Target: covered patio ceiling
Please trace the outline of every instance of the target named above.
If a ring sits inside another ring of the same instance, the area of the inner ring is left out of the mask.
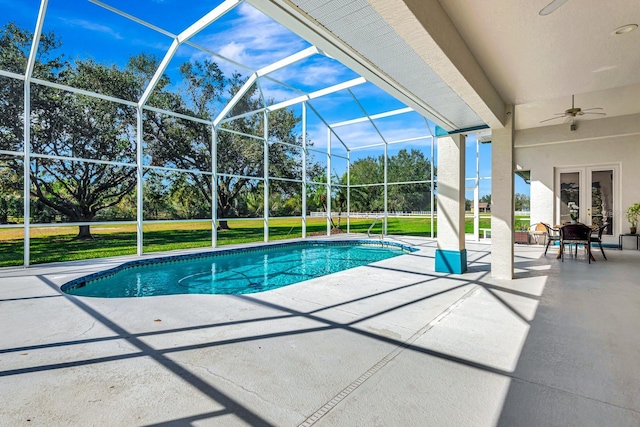
[[[576,106],[584,109],[600,107],[607,117],[640,114],[640,49],[640,30],[616,35],[616,29],[625,25],[640,23],[640,11],[635,0],[617,0],[609,2],[589,2],[568,1],[546,17],[539,14],[550,0],[537,0],[533,2],[444,0],[247,0],[254,6],[310,41],[438,124],[449,132],[482,126],[503,127],[505,104],[515,104],[515,129],[522,129],[563,123],[563,119],[539,123],[571,108],[571,95],[575,95]],[[578,116],[579,121],[599,119],[599,115]]]

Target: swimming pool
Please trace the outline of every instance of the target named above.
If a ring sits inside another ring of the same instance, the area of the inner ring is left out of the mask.
[[[234,249],[129,262],[112,269],[76,279],[62,286],[62,291],[72,295],[110,298],[184,294],[244,294],[265,291],[390,258],[417,250],[410,247],[392,242],[352,241],[336,241],[324,242],[312,241],[261,246],[245,249]]]

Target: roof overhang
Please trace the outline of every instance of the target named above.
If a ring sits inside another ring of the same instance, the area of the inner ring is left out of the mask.
[[[323,51],[432,121],[449,133],[489,127],[503,127],[505,107],[502,100],[487,78],[437,0],[247,0],[250,4],[302,37]]]

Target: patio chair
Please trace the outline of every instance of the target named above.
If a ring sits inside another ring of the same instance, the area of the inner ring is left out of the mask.
[[[529,233],[534,239],[535,243],[538,244],[541,237],[543,238],[542,244],[546,244],[549,233],[545,224],[541,223],[538,223],[531,225]]]
[[[544,223],[539,223],[546,229],[547,237],[547,242],[545,250],[545,256],[552,241],[553,242],[560,241],[560,233],[559,229],[553,228],[548,224]]]
[[[596,229],[592,229],[591,235],[590,239],[592,243],[598,243],[600,249],[605,260],[607,260],[602,244],[602,237],[603,231],[607,228],[609,224],[607,223],[602,224],[596,231]]]
[[[564,246],[568,244],[571,249],[571,245],[576,245],[575,255],[577,258],[577,249],[578,245],[584,245],[587,255],[588,262],[590,263],[592,258],[590,242],[591,244],[591,228],[583,224],[570,224],[563,226],[560,230],[560,250],[562,262],[564,261]]]

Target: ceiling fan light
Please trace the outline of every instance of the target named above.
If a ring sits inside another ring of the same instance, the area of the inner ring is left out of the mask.
[[[628,33],[637,29],[639,25],[635,24],[628,24],[615,29],[612,33],[612,35],[620,35]]]

